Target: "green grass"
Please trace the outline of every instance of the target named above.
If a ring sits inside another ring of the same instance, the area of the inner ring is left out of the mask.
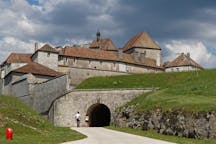
[[[83,135],[68,128],[65,128],[55,127],[47,121],[30,109],[25,105],[19,101],[14,97],[8,96],[0,96],[0,144],[5,144],[9,143],[14,144],[55,144],[63,142],[81,139],[87,137]],[[5,129],[9,127],[13,128],[13,133],[14,133],[12,141],[6,141],[5,134]]]
[[[199,71],[198,74],[194,71],[190,72],[162,73],[138,74],[119,76],[101,77],[97,77],[88,79],[79,85],[76,89],[89,89],[112,88],[134,88],[157,87],[160,89],[155,92],[145,94],[135,99],[128,104],[134,104],[138,103],[137,111],[141,111],[153,109],[160,106],[163,110],[174,109],[183,109],[187,111],[205,111],[216,110],[216,69],[210,70]]]
[[[142,136],[158,139],[167,141],[172,142],[174,142],[180,144],[215,144],[216,142],[216,140],[201,140],[185,138],[182,137],[170,136],[160,134],[153,130],[145,131],[137,129],[125,128],[116,127],[112,126],[108,126],[110,127],[106,127],[106,128],[119,131],[128,133],[137,135]]]

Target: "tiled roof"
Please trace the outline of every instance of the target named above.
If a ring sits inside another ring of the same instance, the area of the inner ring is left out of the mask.
[[[107,38],[103,38],[105,39],[100,39],[99,41],[93,40],[90,46],[90,48],[94,48],[98,49],[105,50],[117,51],[118,50],[111,40]]]
[[[44,45],[44,46],[37,50],[38,51],[42,51],[49,52],[58,53],[58,51],[54,48],[47,44]]]
[[[91,59],[103,60],[114,61],[126,62],[127,63],[139,65],[152,67],[159,68],[161,67],[157,67],[156,64],[155,60],[154,60],[147,58],[144,61],[144,63],[142,63],[134,61],[134,60],[130,54],[122,53],[122,59],[119,59],[118,52],[110,51],[98,50],[94,49],[90,49],[74,47],[64,47],[60,53],[60,55],[74,57],[86,58]]]
[[[130,49],[135,47],[144,48],[158,49],[159,50],[161,49],[153,39],[145,32],[142,32],[132,37],[126,44],[123,48],[124,51],[126,51]]]
[[[184,66],[191,66],[196,67],[201,69],[205,69],[193,60],[190,58],[190,56],[183,53],[180,54],[182,55],[179,55],[176,59],[171,62],[168,62],[165,66],[165,68],[175,67]]]
[[[27,64],[26,65],[15,70],[13,70],[14,72],[25,73],[29,73],[37,75],[41,75],[55,77],[62,75],[62,74],[49,68],[37,63],[33,62]]]
[[[31,58],[32,54],[28,54],[18,53],[11,53],[6,60],[5,63],[9,64],[14,63],[28,63],[32,62]]]

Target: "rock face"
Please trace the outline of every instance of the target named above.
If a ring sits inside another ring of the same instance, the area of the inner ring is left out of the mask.
[[[186,112],[182,110],[175,110],[163,111],[160,108],[140,113],[135,113],[133,109],[137,106],[128,106],[130,107],[125,107],[120,110],[117,110],[114,117],[116,118],[114,122],[114,124],[121,127],[125,127],[138,128],[143,130],[147,130],[152,129],[157,130],[159,133],[169,135],[181,136],[189,138],[203,139],[204,138],[216,138],[216,112],[200,112],[194,113],[190,112]]]

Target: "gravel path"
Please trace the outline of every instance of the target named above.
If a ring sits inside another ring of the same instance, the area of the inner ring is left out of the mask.
[[[71,128],[83,134],[89,136],[85,139],[71,142],[62,143],[65,144],[175,144],[169,142],[158,140],[145,137],[138,136],[121,132],[111,130],[103,128],[89,128],[84,127],[86,128]]]

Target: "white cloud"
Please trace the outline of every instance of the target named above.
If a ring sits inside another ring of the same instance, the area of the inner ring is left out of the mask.
[[[34,42],[35,42],[34,40],[24,41],[21,40],[14,37],[4,37],[4,38],[0,40],[0,63],[4,61],[9,54],[13,52],[20,53],[33,53],[34,49]],[[39,47],[43,46],[45,44],[43,43],[39,43]]]
[[[86,42],[95,37],[95,33],[98,27],[101,31],[103,36],[114,36],[124,32],[122,28],[118,28],[119,26],[118,22],[113,19],[112,13],[117,10],[121,9],[122,6],[119,4],[119,0],[104,0],[103,2],[99,0],[38,0],[39,5],[33,5],[29,4],[26,0],[8,0],[6,1],[0,1],[0,17],[1,21],[0,26],[1,31],[0,32],[0,63],[5,59],[9,53],[14,52],[30,52],[29,48],[33,48],[34,41],[38,41],[42,43],[50,43],[54,45],[64,45],[64,44],[77,42],[78,43]]]
[[[190,53],[191,58],[203,66],[207,68],[211,68],[216,67],[216,62],[215,64],[216,58],[216,56],[211,53],[203,43],[204,42],[196,41],[191,41],[183,40],[177,41],[179,40],[174,40],[169,43],[165,44],[165,48],[169,51],[169,54],[163,59],[171,61],[179,54],[182,53]]]

